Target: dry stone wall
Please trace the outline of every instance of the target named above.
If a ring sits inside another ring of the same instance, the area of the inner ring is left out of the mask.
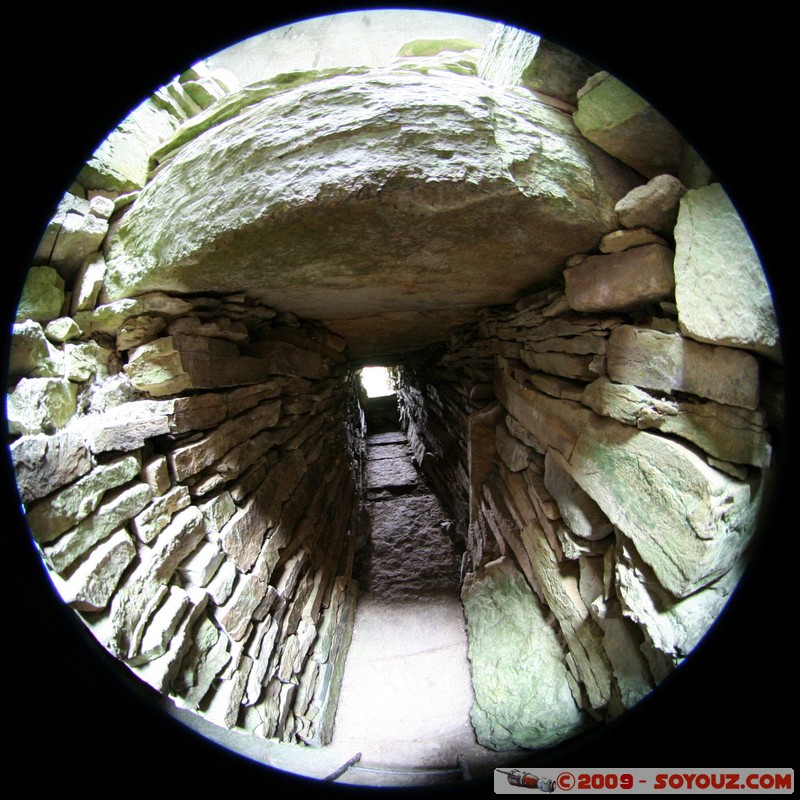
[[[321,328],[275,312],[242,295],[180,296],[157,292],[105,306],[71,299],[87,295],[79,278],[72,284],[50,265],[32,269],[13,335],[11,385],[7,406],[18,486],[28,524],[63,599],[78,611],[101,643],[152,687],[219,724],[286,741],[320,744],[329,741],[358,592],[351,576],[358,511],[358,416],[353,421],[351,380],[345,367],[344,342]],[[95,253],[85,256],[85,276],[102,258]]]
[[[623,226],[601,238],[595,250],[569,258],[560,283],[531,294],[510,307],[488,309],[444,349],[430,350],[404,367],[398,382],[402,418],[417,459],[436,485],[449,487],[469,556],[462,593],[467,617],[476,701],[472,714],[479,741],[490,747],[544,747],[595,722],[614,718],[640,700],[688,655],[720,612],[743,571],[773,459],[773,438],[782,426],[774,398],[780,395],[780,349],[769,293],[753,247],[719,184],[688,190],[673,176],[658,176],[618,203]],[[518,615],[546,639],[554,627],[560,654],[520,659],[516,649],[522,636]],[[717,299],[718,285],[734,292],[729,304]],[[529,694],[497,687],[538,686]],[[663,185],[671,186],[669,203],[663,202]],[[664,229],[664,217],[672,218],[675,231]],[[570,710],[562,709],[567,685]],[[553,712],[544,720],[539,714],[544,706]]]
[[[397,334],[412,319],[420,329],[443,314],[442,297],[467,288],[471,303],[451,319],[472,318],[474,305],[502,302],[478,279],[495,258],[504,282],[548,249],[547,269],[524,273],[537,284],[514,305],[485,307],[446,343],[405,355],[397,377],[402,419],[414,457],[438,492],[467,547],[461,571],[475,698],[473,721],[480,743],[494,748],[545,747],[632,707],[687,656],[720,612],[744,567],[781,424],[780,343],[768,285],[744,227],[724,191],[667,122],[617,80],[551,46],[500,26],[484,52],[409,53],[399,70],[344,69],[282,76],[239,90],[230,76],[197,65],[137,109],[96,153],[58,207],[27,276],[12,336],[7,413],[18,486],[31,531],[60,593],[109,650],[152,687],[221,725],[292,743],[323,744],[329,740],[358,596],[352,570],[365,488],[365,424],[344,340],[321,325],[266,306],[263,264],[252,259],[273,240],[237,240],[242,271],[221,281],[243,218],[239,198],[262,202],[246,179],[234,197],[220,184],[215,196],[227,210],[225,237],[209,227],[206,186],[193,186],[200,163],[220,182],[199,139],[219,143],[219,160],[233,165],[224,131],[245,131],[255,115],[270,136],[276,107],[291,141],[307,138],[292,113],[315,114],[321,81],[345,122],[369,89],[378,121],[387,90],[415,107],[390,125],[391,142],[411,123],[424,131],[443,95],[454,119],[472,104],[480,121],[491,96],[492,123],[479,128],[497,152],[489,159],[478,146],[429,150],[434,168],[420,177],[405,140],[396,149],[423,189],[413,208],[436,211],[446,197],[427,191],[435,176],[450,176],[458,221],[439,215],[426,226],[436,247],[420,247],[442,290],[425,311],[394,318],[399,291],[381,286],[388,306],[352,330],[361,347],[394,353],[431,338]],[[497,214],[466,216],[460,158],[501,186]],[[390,276],[399,263],[379,225],[352,274],[371,274],[378,252]],[[285,253],[318,252],[330,236],[309,237],[308,216],[301,217]],[[322,199],[352,225],[334,179],[328,196],[311,189],[300,205],[317,213]],[[520,245],[503,224],[526,215],[546,195],[553,213],[532,219]],[[299,299],[309,293],[281,255],[274,271]],[[163,250],[168,280],[131,271]],[[402,218],[402,203],[385,215],[403,234],[421,227]],[[355,284],[334,276],[339,296],[358,306]],[[183,214],[197,234],[185,247],[174,233]],[[318,162],[300,153],[296,163],[319,181]],[[264,157],[274,177],[286,174],[271,150]],[[480,217],[482,250],[466,246]],[[356,213],[356,239],[360,243],[371,227]],[[509,206],[503,199],[510,184],[525,191]],[[508,240],[515,261],[498,254],[499,239]],[[320,285],[316,300],[330,305],[332,293]],[[442,90],[460,78],[463,97]],[[196,252],[207,257],[208,270],[197,270]],[[358,158],[348,156],[348,170],[364,170]],[[359,159],[366,134],[352,137]]]

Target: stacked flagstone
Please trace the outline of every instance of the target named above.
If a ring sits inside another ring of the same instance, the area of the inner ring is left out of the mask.
[[[79,611],[102,643],[153,687],[224,726],[248,728],[263,736],[317,744],[329,741],[356,600],[356,584],[350,579],[357,508],[354,461],[344,411],[350,380],[344,366],[343,341],[320,328],[264,307],[242,295],[180,297],[158,293],[74,312],[73,318],[58,317],[63,303],[50,298],[63,288],[57,279],[27,290],[29,316],[15,325],[12,375],[17,381],[8,402],[11,430],[20,435],[10,446],[27,520],[63,598]],[[31,273],[53,277],[47,266]],[[55,322],[70,335],[54,335]]]
[[[230,77],[197,65],[137,109],[99,149],[57,209],[28,274],[13,331],[7,409],[18,486],[32,534],[62,595],[110,651],[156,689],[216,722],[280,740],[317,745],[329,741],[358,596],[352,572],[361,500],[370,488],[363,419],[349,360],[396,354],[401,417],[413,456],[439,494],[466,545],[462,574],[479,742],[498,749],[547,746],[636,704],[690,652],[722,609],[744,566],[780,425],[780,344],[769,288],[743,224],[724,192],[668,123],[629,88],[551,45],[500,27],[479,60],[467,43],[431,56],[415,48],[387,70],[352,68],[283,75],[237,91]]]
[[[563,736],[564,715],[553,714],[548,726],[532,710],[561,697],[567,684],[579,713],[568,719],[573,733],[592,720],[611,719],[643,697],[690,652],[720,612],[742,571],[772,459],[771,439],[760,395],[780,357],[772,303],[754,249],[718,183],[698,189],[671,191],[675,233],[663,229],[664,212],[646,209],[656,192],[639,192],[619,205],[634,212],[635,226],[608,233],[594,252],[577,255],[566,262],[562,283],[524,297],[514,307],[491,309],[441,350],[403,370],[399,383],[402,416],[418,459],[441,483],[452,485],[456,518],[468,521],[466,536],[470,565],[462,595],[468,617],[476,703],[472,716],[480,741],[489,746],[543,746]],[[532,603],[555,619],[562,658],[527,662],[503,657],[514,613]],[[550,681],[552,694],[521,699],[515,694],[497,696],[497,681],[518,685]],[[505,610],[496,627],[485,622],[487,604]],[[655,177],[647,187],[679,181]],[[494,394],[485,391],[492,375]]]

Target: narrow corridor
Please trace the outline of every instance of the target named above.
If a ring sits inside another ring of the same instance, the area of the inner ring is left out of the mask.
[[[401,785],[460,780],[463,774],[460,764],[466,764],[472,774],[484,774],[502,762],[502,756],[477,745],[469,716],[473,698],[467,654],[466,626],[459,596],[460,552],[449,534],[451,523],[441,505],[417,474],[404,433],[397,431],[368,436],[366,487],[371,539],[355,570],[361,589],[352,641],[347,659],[332,746],[363,753],[361,759],[338,782]]]

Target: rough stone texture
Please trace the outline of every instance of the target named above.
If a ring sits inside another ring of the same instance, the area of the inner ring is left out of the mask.
[[[627,164],[648,179],[664,173],[676,174],[680,163],[681,149],[681,137],[667,121],[641,97],[620,81],[607,73],[600,73],[592,78],[586,90],[579,96],[578,109],[574,116],[575,123],[586,138]]]
[[[653,429],[678,436],[694,443],[716,458],[765,468],[770,466],[772,451],[763,413],[710,402],[703,403],[679,400],[657,398],[633,386],[616,384],[604,379],[599,379],[584,390],[582,401],[599,414],[613,418],[642,430]]]
[[[572,478],[562,464],[563,460],[556,451],[550,450],[545,457],[544,485],[557,503],[563,520],[575,535],[590,540],[598,540],[606,537],[613,532],[613,526],[606,516],[597,505]]]
[[[679,220],[675,230],[676,248],[675,268],[676,294],[681,330],[685,335],[701,341],[747,348],[776,360],[780,359],[779,334],[770,289],[753,245],[741,220],[723,189],[717,183],[689,192],[681,200]]]
[[[107,376],[109,372],[109,365],[113,352],[94,341],[89,341],[65,345],[63,350],[64,356],[64,369],[65,375],[69,380],[77,382],[87,382],[94,378],[101,379]]]
[[[152,503],[132,520],[132,527],[138,538],[145,543],[151,542],[166,526],[177,512],[190,505],[190,498],[188,489],[184,486],[174,486],[163,494],[154,498]]]
[[[195,548],[204,534],[203,517],[197,509],[190,507],[180,512],[162,532],[154,544],[147,560],[141,562],[126,580],[111,602],[112,635],[107,645],[122,658],[132,658],[137,655],[138,643],[134,636],[135,629],[146,623],[154,601],[163,596],[169,581],[178,566]]]
[[[626,228],[644,227],[657,232],[671,235],[678,217],[680,199],[686,191],[686,187],[673,175],[663,174],[653,178],[644,185],[633,189],[617,203],[615,209],[618,214],[620,223]]]
[[[81,433],[94,454],[109,451],[131,451],[142,447],[147,440],[170,432],[168,409],[157,402],[144,400],[124,403],[102,414],[88,415],[78,419],[70,428]]]
[[[636,182],[578,136],[568,117],[529,98],[467,77],[376,71],[363,76],[341,76],[287,90],[248,108],[237,118],[207,132],[173,158],[145,188],[134,207],[109,236],[104,301],[156,289],[217,292],[252,287],[262,301],[319,320],[350,340],[351,352],[364,342],[347,334],[358,330],[358,319],[381,314],[381,325],[369,328],[373,347],[377,330],[386,339],[402,328],[406,340],[412,331],[436,330],[436,337],[478,304],[509,301],[522,287],[554,277],[572,248],[590,247],[614,224],[613,206]],[[258,173],[269,194],[252,191],[250,176]],[[374,142],[368,159],[362,143],[366,135]],[[346,277],[369,269],[370,281]],[[223,156],[234,146],[241,155],[234,160]],[[508,235],[508,220],[516,219],[514,237]],[[463,148],[465,132],[470,130],[471,148]],[[455,270],[462,276],[456,288],[450,278]],[[257,265],[249,254],[260,252]]]
[[[49,343],[40,324],[32,320],[27,320],[13,325],[9,361],[9,377],[13,378],[28,377],[60,377],[63,372],[63,359],[59,351]]]
[[[129,535],[124,530],[120,530],[96,547],[65,583],[57,586],[64,601],[80,611],[99,611],[106,607],[117,586],[122,575],[135,557],[135,549]]]
[[[677,601],[662,589],[652,577],[652,573],[624,539],[619,546],[620,554],[617,559],[615,575],[625,615],[641,626],[648,640],[656,649],[678,661],[690,653],[719,615],[742,575],[745,559],[739,559],[725,575],[705,588],[683,599]]]
[[[516,438],[509,433],[507,428],[503,425],[498,425],[495,430],[495,442],[497,453],[510,471],[516,472],[526,468],[529,462],[529,453],[527,447]]]
[[[236,345],[226,340],[177,334],[136,347],[129,355],[128,362],[124,369],[135,387],[154,396],[172,395],[188,389],[211,388],[235,386],[265,381],[276,371],[267,359],[240,355]]]
[[[651,231],[647,228],[633,228],[629,230],[618,230],[605,235],[600,241],[599,248],[602,253],[614,253],[623,251],[631,248],[649,244],[655,244],[666,245],[666,241]]]
[[[79,311],[91,311],[96,304],[99,293],[101,289],[105,272],[105,262],[101,253],[97,252],[87,256],[74,278],[72,299],[69,312],[73,314]]]
[[[11,393],[7,396],[6,409],[10,433],[25,434],[52,433],[66,426],[76,411],[77,387],[68,380],[42,377],[43,378],[22,378]]]
[[[68,432],[60,432],[52,436],[38,435],[21,437],[12,443],[10,448],[20,499],[26,504],[43,497],[84,475],[93,467],[92,457],[82,438],[76,434]]]
[[[742,350],[699,343],[676,334],[672,335],[634,326],[621,325],[610,334],[607,351],[608,376],[617,383],[628,383],[643,388],[670,393],[674,391],[687,392],[722,403],[755,410],[758,406],[759,388],[759,364],[752,355]]]
[[[57,572],[63,572],[88,551],[98,542],[103,540],[116,530],[121,528],[145,507],[151,498],[151,492],[147,484],[135,483],[118,491],[107,492],[94,512],[56,540],[52,546],[44,548],[47,560]]]
[[[16,321],[32,320],[45,323],[60,316],[65,299],[64,290],[64,281],[53,267],[45,266],[35,266],[28,270],[16,314]]]
[[[528,89],[575,105],[577,91],[597,69],[594,65],[573,53],[536,35],[511,26],[497,24],[483,48],[478,65],[478,76],[484,80],[502,85],[521,85]]]
[[[84,214],[70,212],[65,216],[57,235],[49,263],[55,268],[60,276],[66,280],[72,280],[88,257],[99,249],[108,230],[108,223],[106,219],[96,216],[88,209],[89,213]]]
[[[67,486],[29,506],[26,512],[26,519],[35,539],[41,543],[51,541],[94,511],[106,491],[117,487],[132,479],[138,474],[140,467],[138,456],[130,455],[102,465],[98,465],[88,474]]]
[[[510,559],[505,558],[486,565],[483,572],[465,585],[462,595],[468,627],[469,651],[475,695],[472,718],[478,741],[491,749],[508,749],[515,746],[534,748],[552,745],[577,732],[585,723],[572,698],[562,649],[536,598]]]
[[[712,582],[729,570],[752,538],[759,497],[757,485],[736,480],[710,467],[689,449],[669,439],[643,431],[639,432],[611,420],[603,420],[584,429],[568,462],[562,462],[576,481],[596,502],[614,524],[633,541],[640,555],[652,568],[660,583],[676,597],[684,597]]]
[[[80,173],[79,179],[82,185],[88,188],[103,189],[125,192],[141,188],[147,180],[150,152],[176,129],[177,122],[170,114],[163,111],[156,98],[149,98],[130,114],[101,145]]]
[[[671,297],[674,290],[673,253],[661,244],[649,244],[614,254],[590,256],[579,265],[566,270],[564,274],[566,297],[571,308],[584,312],[625,311],[639,308]]]
[[[60,317],[48,323],[45,329],[45,333],[48,339],[54,342],[61,343],[75,339],[81,335],[81,331],[72,318],[68,317]]]

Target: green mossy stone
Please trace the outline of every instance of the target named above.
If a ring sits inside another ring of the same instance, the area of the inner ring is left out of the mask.
[[[22,292],[15,319],[18,322],[29,320],[46,323],[59,317],[65,301],[64,282],[55,269],[48,266],[36,266],[29,269]]]
[[[420,39],[409,42],[402,46],[397,55],[400,57],[417,56],[433,56],[445,51],[450,51],[461,52],[474,49],[479,49],[480,45],[470,40],[462,38],[448,38],[444,39]]]

